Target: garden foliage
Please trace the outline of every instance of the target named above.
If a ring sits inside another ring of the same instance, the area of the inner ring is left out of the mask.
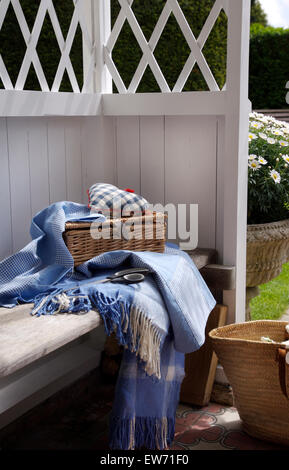
[[[251,25],[250,58],[249,95],[254,109],[275,109],[288,108],[286,101],[286,84],[289,80],[289,63],[288,59],[289,43],[289,29],[267,27],[257,24]]]
[[[250,118],[248,172],[248,224],[255,224],[272,222],[287,219],[289,215],[289,123],[279,121],[272,117],[257,113],[251,113]]]
[[[251,24],[256,23],[260,24],[264,26],[268,26],[268,22],[267,15],[263,9],[261,4],[259,0],[251,0]]]

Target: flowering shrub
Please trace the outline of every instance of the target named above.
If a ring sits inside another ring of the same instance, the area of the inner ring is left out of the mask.
[[[289,218],[289,123],[279,121],[272,117],[254,112],[250,114],[249,138],[248,177],[248,224],[252,224],[272,222]]]

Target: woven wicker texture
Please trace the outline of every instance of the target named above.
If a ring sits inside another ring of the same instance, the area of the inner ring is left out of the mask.
[[[268,282],[272,279],[280,274],[282,269],[282,265],[289,260],[289,218],[287,220],[265,224],[252,225],[248,225],[247,230],[247,274],[246,283],[247,287],[253,287]]]
[[[98,227],[93,228],[92,224],[88,222],[66,223],[66,229],[63,235],[64,240],[73,258],[75,267],[90,259],[102,253],[110,251],[121,250],[141,251],[164,252],[165,245],[166,217],[163,213],[155,213],[151,215],[145,215],[138,217],[129,217],[118,219],[108,219]],[[126,228],[126,237],[124,239],[123,230],[124,223]],[[94,238],[99,234],[103,236],[100,238]]]
[[[244,429],[251,435],[258,438],[283,444],[289,446],[289,401],[281,391],[279,357],[278,350],[282,341],[288,339],[285,330],[286,322],[264,320],[231,325],[212,330],[209,334],[214,349],[224,369],[233,390],[235,403],[243,423]],[[260,340],[263,335],[275,340],[278,344],[265,343]]]

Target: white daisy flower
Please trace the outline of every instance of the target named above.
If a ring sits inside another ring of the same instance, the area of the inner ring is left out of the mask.
[[[249,160],[257,160],[258,159],[257,155],[253,154],[250,154],[248,157]]]
[[[289,155],[282,155],[283,160],[287,163],[289,163]]]
[[[272,132],[273,134],[278,136],[282,136],[283,134],[279,129],[276,129],[272,130]]]
[[[289,133],[289,128],[285,127],[284,129],[283,127],[283,133],[288,135]]]
[[[266,165],[267,164],[267,160],[262,157],[260,157],[259,156],[258,161],[261,165]]]
[[[267,140],[267,138],[266,134],[262,133],[259,133],[259,137],[263,139],[263,140]]]
[[[279,143],[281,147],[282,146],[283,147],[288,146],[288,142],[284,141],[280,141]]]
[[[268,116],[267,118],[268,122],[275,123],[276,121],[276,119],[272,116]]]
[[[254,171],[260,168],[261,165],[260,164],[257,160],[251,160],[250,162],[249,160],[248,166]]]
[[[276,140],[272,138],[269,137],[267,140],[268,143],[271,144],[275,144],[276,142]]]
[[[280,183],[281,179],[280,174],[275,170],[271,170],[270,172],[270,176],[271,176],[275,183],[276,184]]]
[[[252,121],[250,125],[252,125],[250,126],[257,129],[261,129],[259,128],[263,127],[263,124],[259,122],[255,121]]]
[[[250,132],[249,135],[249,142],[252,141],[252,140],[257,138],[257,135],[253,133]]]

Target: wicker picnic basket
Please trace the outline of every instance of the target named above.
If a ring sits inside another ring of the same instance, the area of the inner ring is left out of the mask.
[[[209,334],[214,349],[222,365],[233,390],[235,405],[243,422],[244,431],[255,437],[285,445],[289,445],[289,401],[288,397],[289,387],[289,366],[286,361],[286,349],[281,343],[289,338],[285,330],[286,322],[265,320],[229,325],[212,330]],[[269,337],[277,343],[267,343],[261,341],[262,336]]]
[[[73,258],[75,267],[90,259],[104,252],[119,250],[144,251],[164,252],[165,244],[166,222],[166,215],[162,213],[154,213],[135,217],[130,217],[114,218],[108,219],[98,227],[94,227],[91,222],[67,222],[65,228],[63,235],[64,240]],[[125,237],[123,228],[126,228]]]

